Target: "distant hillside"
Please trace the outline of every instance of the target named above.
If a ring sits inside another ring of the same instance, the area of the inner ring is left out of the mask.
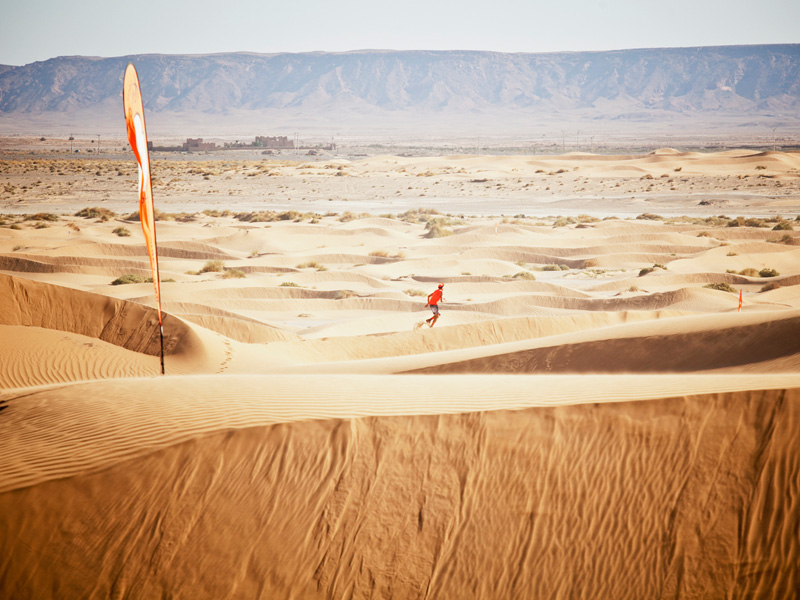
[[[202,114],[218,123],[224,117],[235,123],[262,113],[277,118],[317,118],[326,123],[357,124],[360,118],[419,119],[495,117],[506,125],[514,123],[514,114],[543,121],[572,119],[650,122],[673,118],[764,117],[795,124],[800,121],[800,45],[771,45],[535,54],[464,51],[356,51],[347,53],[174,55],[147,55],[110,58],[60,57],[19,67],[0,67],[0,117],[24,117],[55,113],[93,115],[98,119],[119,118],[122,74],[126,64],[133,61],[139,71],[147,113],[164,117]]]

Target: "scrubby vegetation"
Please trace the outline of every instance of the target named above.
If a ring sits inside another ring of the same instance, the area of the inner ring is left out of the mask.
[[[655,263],[652,267],[642,268],[639,273],[640,277],[652,272],[658,269],[666,270],[666,266],[663,265],[659,263]]]
[[[224,265],[223,261],[219,260],[210,260],[205,263],[202,269],[200,269],[199,273],[216,272],[224,272]]]
[[[416,208],[397,215],[397,218],[402,221],[413,223],[424,223],[429,221],[433,217],[440,215],[442,214],[438,211],[434,209]]]
[[[710,283],[705,285],[704,288],[707,288],[727,292],[734,293],[738,292],[731,286],[727,283],[723,282],[721,283]]]
[[[124,227],[117,227],[111,232],[113,233],[120,237],[127,237],[131,235],[131,231]]]
[[[449,236],[453,234],[452,230],[448,229],[437,223],[432,224],[428,223],[426,226],[426,232],[424,235],[425,238],[432,239],[444,237]]]
[[[512,278],[514,279],[531,280],[535,280],[535,278],[534,274],[528,271],[521,271],[515,274],[514,274]]]
[[[102,221],[106,221],[112,218],[116,217],[116,213],[104,207],[87,207],[76,212],[74,216],[86,218],[97,218]]]
[[[152,278],[145,278],[135,274],[125,274],[111,282],[111,285],[121,285],[130,284],[143,283],[149,280],[152,282]]]
[[[51,213],[38,213],[34,214],[24,216],[24,221],[33,221],[56,222],[60,220],[60,218],[58,215]]]
[[[368,213],[358,213],[358,214],[348,211],[341,215],[338,219],[338,221],[343,222],[347,222],[355,220],[368,218],[372,216]]]

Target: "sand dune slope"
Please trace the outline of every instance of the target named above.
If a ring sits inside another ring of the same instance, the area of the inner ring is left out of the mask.
[[[3,299],[0,309],[0,324],[30,326],[72,332],[100,339],[136,352],[152,355],[159,355],[158,320],[156,311],[145,306],[94,294],[18,278],[0,273],[0,295]],[[180,321],[166,315],[164,320],[165,340],[165,351],[169,354],[185,352],[196,342],[192,331]]]
[[[632,372],[696,372],[718,369],[734,369],[776,361],[784,369],[795,371],[800,367],[800,315],[774,320],[762,313],[749,319],[714,318],[688,318],[618,327],[615,335],[610,335],[605,339],[596,339],[598,335],[562,337],[531,344],[532,348],[519,349],[520,343],[511,351],[490,352],[485,347],[483,356],[464,360],[454,360],[439,356],[436,365],[409,371],[420,373],[522,373],[571,372],[575,373]]]
[[[793,598],[798,587],[800,474],[800,400],[796,386],[775,379],[779,389],[682,396],[638,402],[588,404],[436,415],[378,416],[259,426],[256,404],[227,406],[251,425],[198,437],[200,422],[220,422],[197,410],[189,439],[158,451],[67,478],[37,484],[0,493],[0,582],[8,597],[133,597],[330,598],[363,597],[489,598],[538,597],[752,597]],[[57,403],[70,398],[55,390],[46,396],[12,399],[0,419],[62,414]],[[429,387],[413,377],[373,395],[375,377],[351,388],[370,405],[389,389],[396,407]],[[613,383],[595,379],[572,389],[568,378],[543,388],[563,397],[614,400]],[[104,423],[134,423],[138,417],[117,411],[84,422],[70,435],[97,443]],[[537,390],[535,382],[503,377],[493,385],[498,399],[511,389]],[[647,388],[647,382],[617,378],[619,400]],[[148,402],[164,403],[154,411],[166,416],[180,404],[151,395]],[[470,395],[471,386],[442,380],[451,396]],[[704,385],[673,378],[661,391]],[[68,456],[52,461],[49,472],[70,466]],[[70,425],[50,421],[46,428],[68,433]],[[262,402],[285,402],[285,391]],[[37,464],[21,462],[15,468],[26,472]]]

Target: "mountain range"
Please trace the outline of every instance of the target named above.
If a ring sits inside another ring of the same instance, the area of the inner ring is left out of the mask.
[[[142,55],[107,58],[67,56],[21,66],[0,66],[0,128],[13,129],[12,124],[70,121],[117,127],[121,112],[121,79],[126,64],[133,61],[139,73],[146,111],[159,123],[186,126],[206,122],[221,130],[245,127],[266,120],[275,131],[282,127],[371,127],[390,123],[400,129],[423,129],[439,122],[453,128],[492,124],[498,129],[561,127],[566,123],[591,123],[598,127],[630,124],[672,126],[699,124],[796,128],[800,125],[800,44],[780,45],[678,48],[530,54],[475,51],[370,51],[263,54],[237,53],[202,55]]]

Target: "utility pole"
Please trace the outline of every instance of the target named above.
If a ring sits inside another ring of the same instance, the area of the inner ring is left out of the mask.
[[[73,142],[75,138],[74,138],[73,134],[70,134],[69,138],[70,144],[70,154],[74,153],[73,152]]]
[[[97,134],[97,150],[98,156],[100,153],[100,134]]]

